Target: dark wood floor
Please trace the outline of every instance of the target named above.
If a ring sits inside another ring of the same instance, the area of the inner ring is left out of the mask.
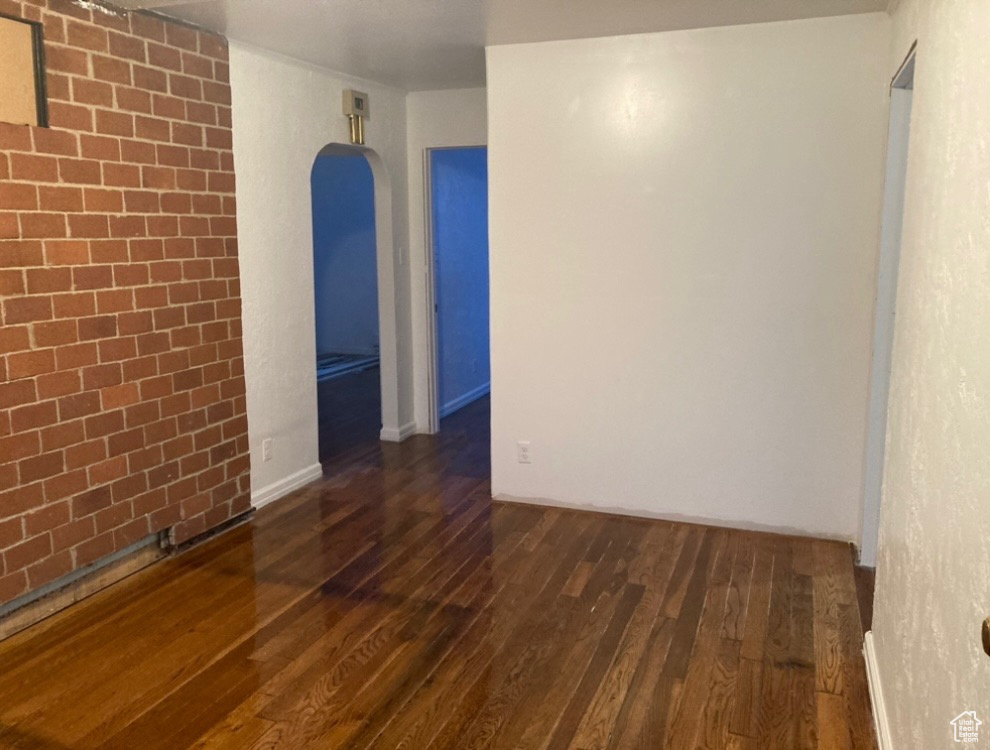
[[[858,606],[860,610],[862,627],[864,632],[869,631],[872,627],[874,592],[875,594],[875,568],[856,566],[854,570],[854,577],[857,589]]]
[[[448,419],[440,436],[370,449],[329,478],[260,511],[252,522],[146,571],[0,645],[0,748],[407,748],[411,750],[493,748],[650,748],[874,748],[850,549],[841,544],[489,501],[486,398]]]
[[[378,440],[381,427],[381,410],[380,371],[377,366],[371,369],[319,382],[317,388],[319,443],[319,455],[321,462],[328,463]]]

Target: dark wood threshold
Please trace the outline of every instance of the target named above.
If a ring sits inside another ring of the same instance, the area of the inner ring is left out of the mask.
[[[875,589],[875,569],[863,566],[856,565],[854,569],[854,575],[860,614],[864,633],[872,629],[874,593]]]

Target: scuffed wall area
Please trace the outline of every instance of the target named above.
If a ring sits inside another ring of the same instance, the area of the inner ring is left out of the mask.
[[[889,66],[891,77],[916,38],[918,47],[889,410],[874,627],[878,665],[895,749],[954,747],[950,721],[963,711],[976,710],[990,741],[990,660],[980,648],[980,623],[990,612],[990,383],[990,45],[990,4],[983,0],[904,0],[894,11],[894,34]]]

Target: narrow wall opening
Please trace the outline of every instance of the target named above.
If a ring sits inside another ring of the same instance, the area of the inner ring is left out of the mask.
[[[325,463],[344,454],[358,446],[377,439],[381,428],[380,353],[374,179],[370,165],[362,153],[330,153],[317,156],[311,174],[313,222],[317,391],[320,460]]]
[[[875,310],[866,456],[864,498],[860,552],[860,563],[867,567],[875,567],[876,561],[882,488],[888,402],[894,335],[897,284],[903,221],[914,82],[915,54],[913,50],[892,82],[887,148],[887,157]]]
[[[390,177],[381,156],[371,148],[357,145],[331,143],[320,149],[314,160],[330,156],[356,157],[363,160],[370,168],[373,192],[374,235],[377,297],[380,393],[380,429],[377,436],[383,441],[398,442],[406,436],[400,426],[399,415],[399,369],[397,281],[396,276],[398,265],[393,227],[393,213]],[[315,389],[311,409],[318,409]],[[315,324],[311,335],[316,339]]]
[[[432,256],[433,374],[431,386],[433,432],[440,428],[440,420],[485,397],[490,391],[488,201],[487,147],[432,148],[427,152],[429,216],[429,245]]]

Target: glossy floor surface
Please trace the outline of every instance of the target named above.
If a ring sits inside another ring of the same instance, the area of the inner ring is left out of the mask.
[[[380,371],[378,366],[317,383],[318,423],[318,447],[320,461],[326,463],[377,441],[381,430]]]
[[[251,522],[146,571],[0,645],[0,747],[7,748],[451,748],[584,748],[873,748],[861,645],[862,637],[849,549],[843,545],[721,529],[490,502],[486,398],[445,421],[442,436],[369,449],[334,468],[337,474],[259,512]]]

